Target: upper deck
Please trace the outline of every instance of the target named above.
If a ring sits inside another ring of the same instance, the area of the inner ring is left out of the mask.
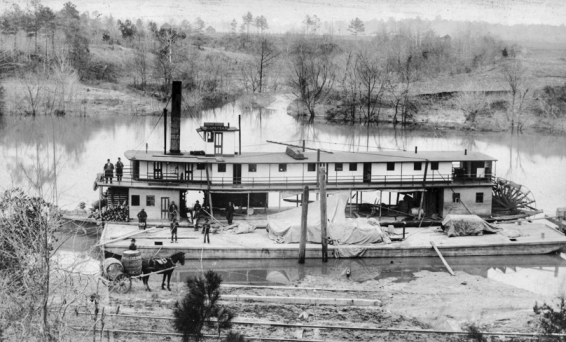
[[[113,186],[144,188],[159,188],[222,191],[248,191],[253,192],[287,190],[299,190],[305,185],[317,185],[317,152],[299,152],[298,156],[283,152],[258,152],[219,156],[194,155],[190,153],[166,154],[161,151],[147,151],[131,150],[124,154],[130,161],[130,167],[125,168],[122,182],[115,182]],[[431,187],[443,185],[462,186],[484,186],[491,183],[491,178],[496,175],[493,168],[495,159],[481,152],[447,151],[425,151],[416,153],[404,151],[370,152],[342,152],[320,153],[320,164],[326,167],[327,177],[327,186],[329,190],[392,188]],[[105,185],[99,178],[98,185]]]

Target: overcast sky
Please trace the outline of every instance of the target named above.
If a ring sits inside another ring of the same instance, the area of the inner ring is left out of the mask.
[[[185,19],[193,22],[196,17],[201,17],[206,23],[214,26],[235,19],[240,23],[242,15],[249,11],[254,15],[264,15],[273,31],[286,30],[293,26],[299,27],[305,15],[316,15],[323,21],[349,21],[357,16],[364,21],[375,19],[385,19],[392,17],[396,19],[420,17],[430,19],[440,16],[444,19],[467,21],[484,21],[509,25],[518,24],[537,24],[560,25],[566,24],[566,0],[438,0],[434,1],[416,0],[242,0],[110,0],[103,1],[88,0],[73,0],[79,11],[98,12],[106,16],[112,14],[114,18],[140,18],[162,22],[173,18],[178,21]],[[43,4],[58,11],[67,0],[42,0]],[[16,0],[0,0],[4,8]],[[24,1],[17,1],[21,5]]]

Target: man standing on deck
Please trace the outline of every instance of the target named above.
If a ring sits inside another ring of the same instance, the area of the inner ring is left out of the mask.
[[[233,202],[228,202],[228,206],[226,208],[226,218],[228,222],[228,225],[231,225],[232,223],[233,218],[234,214],[234,207],[232,203]]]
[[[121,163],[121,158],[119,157],[117,162],[116,165],[116,171],[117,181],[121,182],[122,180],[123,172],[123,168],[124,166],[122,162]]]
[[[171,222],[174,220],[176,220],[177,212],[178,212],[178,208],[174,201],[172,201],[169,207],[169,218]]]
[[[205,221],[205,222],[203,225],[203,229],[204,239],[203,243],[206,243],[208,239],[208,244],[210,244],[210,240],[209,236],[210,226],[208,217]]]
[[[198,231],[198,222],[200,218],[200,214],[201,206],[198,200],[197,200],[193,208],[193,212],[192,215],[194,215],[194,221],[193,219],[195,230],[196,231]]]
[[[105,179],[105,183],[108,183],[108,180],[112,185],[112,182],[114,166],[110,161],[110,159],[108,159],[106,164],[104,165]]]
[[[175,217],[171,223],[171,240],[172,244],[173,242],[177,243],[177,230],[179,226],[178,222],[177,221]]]
[[[146,228],[146,224],[147,214],[144,210],[143,207],[140,212],[137,214],[137,218],[138,216],[140,226],[143,225],[143,230],[147,229]]]
[[[129,250],[137,250],[137,247],[135,243],[136,241],[135,239],[131,239],[131,243],[129,247]]]

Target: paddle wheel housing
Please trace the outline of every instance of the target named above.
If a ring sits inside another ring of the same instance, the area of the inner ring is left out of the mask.
[[[527,212],[540,212],[536,208],[536,200],[533,193],[525,186],[502,178],[495,178],[492,190],[493,197],[492,200],[492,212],[505,215],[510,215]]]

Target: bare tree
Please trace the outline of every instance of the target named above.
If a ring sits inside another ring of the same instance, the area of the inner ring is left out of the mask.
[[[522,65],[520,61],[512,60],[502,64],[500,70],[502,79],[509,89],[509,105],[507,111],[507,118],[510,122],[512,131],[517,124],[517,130],[521,130],[524,124],[522,118],[530,103],[530,99],[529,76],[526,69]]]
[[[360,95],[365,111],[365,121],[367,125],[373,122],[379,123],[379,116],[381,111],[384,94],[390,89],[391,74],[384,63],[379,58],[376,51],[366,49],[358,52],[355,72],[360,82]]]
[[[35,116],[45,103],[47,96],[47,83],[49,76],[47,72],[40,72],[36,73],[29,71],[18,78],[24,90],[23,95],[23,103],[27,108],[23,110],[28,114]]]
[[[58,212],[54,206],[39,197],[30,197],[21,190],[13,189],[0,194],[0,298],[3,308],[0,312],[0,331],[4,331],[4,338],[16,341],[65,341],[69,336],[68,324],[70,308],[76,305],[83,299],[88,281],[78,273],[73,272],[77,269],[72,265],[62,265],[56,254],[59,247],[55,233],[61,224]]]
[[[458,93],[453,102],[456,107],[464,113],[466,120],[472,124],[474,124],[478,115],[489,108],[489,104],[486,97],[485,93],[481,87],[470,85],[468,90],[463,91]]]
[[[148,57],[149,49],[149,44],[145,39],[137,44],[135,49],[133,58],[132,63],[133,68],[140,80],[140,86],[143,91],[147,83],[147,77],[149,73],[150,66],[149,65]]]
[[[252,92],[258,91],[260,93],[264,91],[267,76],[269,71],[279,56],[279,52],[273,42],[269,39],[265,37],[261,37],[255,43],[253,49],[253,56],[251,60],[243,65],[242,69],[242,73],[244,77],[245,87],[252,90]]]
[[[315,117],[315,108],[318,103],[327,96],[334,83],[336,73],[333,58],[333,46],[324,42],[318,42],[311,40],[301,40],[295,46],[291,55],[290,69],[291,69],[289,82],[295,94],[300,101],[307,109],[310,115],[310,121],[313,122]]]

